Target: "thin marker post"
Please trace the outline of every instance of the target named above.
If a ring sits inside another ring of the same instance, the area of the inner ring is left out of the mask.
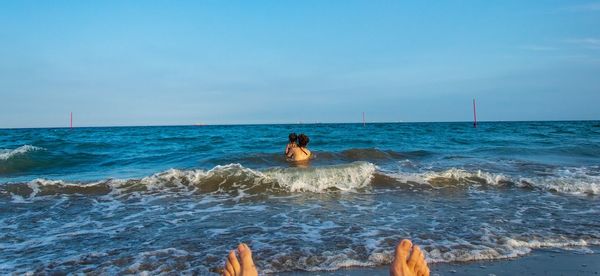
[[[366,126],[365,117],[365,112],[362,112],[363,126],[364,128]]]
[[[476,102],[474,97],[473,102],[473,109],[474,121],[473,125],[475,129],[477,127],[477,123],[476,108]]]

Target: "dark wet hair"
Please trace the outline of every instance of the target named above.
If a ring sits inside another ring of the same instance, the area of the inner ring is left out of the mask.
[[[309,142],[309,137],[304,134],[300,134],[297,138],[298,146],[303,147],[305,147]]]
[[[290,133],[288,137],[289,137],[289,142],[292,143],[296,142],[297,138],[297,137],[296,133]]]

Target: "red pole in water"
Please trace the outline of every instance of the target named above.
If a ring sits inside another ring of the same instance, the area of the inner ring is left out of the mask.
[[[363,126],[363,128],[366,124],[365,123],[365,114],[366,113],[362,112]]]
[[[473,125],[475,129],[477,127],[477,123],[476,110],[476,106],[475,97],[473,100],[473,107],[474,121]]]
[[[71,111],[70,113],[70,128],[74,127],[73,126],[73,115]]]

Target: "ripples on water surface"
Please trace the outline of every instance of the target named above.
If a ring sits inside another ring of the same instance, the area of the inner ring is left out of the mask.
[[[542,246],[587,251],[588,245],[600,245],[600,122],[517,122],[511,123],[483,123],[476,130],[468,123],[371,124],[364,127],[357,124],[155,127],[0,130],[0,273],[42,273],[85,272],[104,273],[175,272],[206,273],[222,265],[222,257],[239,242],[248,242],[253,249],[258,266],[265,272],[331,270],[349,266],[372,266],[390,263],[393,245],[407,236],[423,247],[430,262],[451,262],[518,257]],[[307,133],[311,139],[310,148],[316,155],[309,168],[290,167],[281,155],[290,131]]]

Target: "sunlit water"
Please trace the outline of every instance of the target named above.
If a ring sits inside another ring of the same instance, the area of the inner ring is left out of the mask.
[[[589,245],[600,245],[600,122],[586,122],[538,122],[482,123],[475,129],[467,123],[347,124],[219,126],[91,128],[0,130],[0,273],[56,273],[75,272],[106,273],[173,272],[206,273],[222,266],[223,256],[239,242],[246,242],[252,247],[258,265],[263,272],[331,270],[351,266],[373,266],[390,263],[393,246],[401,239],[409,237],[422,246],[429,262],[451,262],[519,257],[540,246],[586,251]],[[297,167],[287,163],[282,155],[290,131],[307,133],[311,140],[309,146],[315,156],[308,168]]]

